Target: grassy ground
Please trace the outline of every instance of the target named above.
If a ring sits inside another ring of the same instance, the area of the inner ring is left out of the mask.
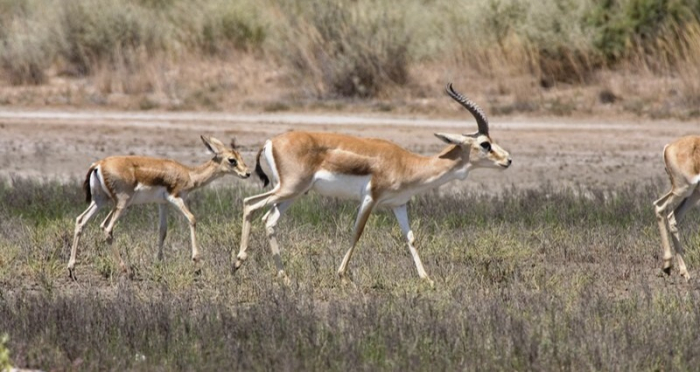
[[[668,185],[660,181],[613,190],[555,190],[546,184],[535,190],[512,189],[498,197],[468,193],[440,196],[430,194],[414,200],[408,209],[425,268],[436,283],[434,290],[419,280],[392,214],[382,211],[371,218],[349,267],[355,286],[341,284],[334,274],[349,242],[356,204],[308,195],[291,208],[279,223],[284,264],[294,283],[287,288],[274,278],[275,270],[260,222],[255,222],[249,258],[239,272],[231,274],[231,253],[236,251],[240,232],[241,198],[258,191],[240,184],[203,190],[192,196],[191,208],[198,217],[199,238],[204,260],[198,275],[190,262],[189,239],[185,221],[172,212],[164,262],[155,260],[157,207],[133,207],[115,228],[115,244],[128,254],[134,279],[115,274],[115,263],[98,230],[103,211],[86,229],[76,268],[79,282],[70,282],[66,268],[75,218],[84,209],[79,184],[16,180],[0,185],[0,334],[10,335],[6,345],[12,365],[49,370],[477,370],[690,370],[700,363],[696,331],[700,326],[700,293],[696,282],[658,277],[660,245],[651,203]],[[699,214],[691,213],[682,225],[691,274],[700,264]]]

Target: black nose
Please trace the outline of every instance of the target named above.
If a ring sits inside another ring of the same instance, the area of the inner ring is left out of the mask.
[[[508,159],[508,163],[507,161],[508,166],[510,166],[512,162],[512,159]]]
[[[251,174],[252,173],[248,172],[245,174],[245,178],[247,178],[251,176]]]

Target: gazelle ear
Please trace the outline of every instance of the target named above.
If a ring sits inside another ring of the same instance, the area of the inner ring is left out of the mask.
[[[202,134],[201,138],[203,142],[209,151],[216,155],[222,153],[226,148],[224,144],[216,138],[204,136]]]
[[[446,143],[456,145],[460,145],[464,144],[465,140],[465,137],[459,134],[438,133],[434,133],[435,136],[440,139]]]

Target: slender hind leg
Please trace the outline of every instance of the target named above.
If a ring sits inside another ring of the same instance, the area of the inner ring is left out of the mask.
[[[166,237],[167,233],[167,205],[163,204],[159,204],[159,234],[158,249],[157,258],[159,261],[163,260],[163,249],[164,241]]]
[[[119,201],[111,213],[111,217],[107,225],[104,230],[105,238],[108,245],[112,246],[114,256],[118,263],[122,272],[127,272],[127,267],[120,255],[119,250],[117,246],[113,245],[113,230],[114,226],[118,220],[123,214],[125,210],[127,203]]]
[[[408,245],[409,250],[413,258],[419,277],[427,281],[432,286],[434,286],[434,282],[428,276],[419,257],[417,249],[413,246],[414,240],[414,236],[412,231],[410,228],[407,212],[407,206],[405,204],[392,209],[399,224]]]
[[[354,232],[352,244],[348,251],[347,251],[339,268],[337,274],[341,279],[345,280],[345,274],[354,249],[359,239],[362,234],[368,218],[371,213],[376,202],[370,195],[366,195],[359,209],[354,228]]]
[[[244,199],[243,217],[242,222],[242,230],[240,246],[233,269],[235,271],[239,269],[242,264],[247,258],[246,250],[247,250],[250,233],[252,222],[253,212],[269,204],[269,199],[274,198],[274,194],[278,190],[274,189],[273,190],[257,195],[249,197]]]
[[[69,275],[72,280],[77,280],[74,273],[74,268],[76,260],[77,251],[77,247],[79,243],[82,232],[84,227],[87,223],[95,214],[100,208],[102,204],[98,204],[97,202],[93,200],[85,211],[81,215],[77,217],[76,221],[76,225],[74,235],[73,244],[72,244],[70,257],[68,265]]]
[[[281,204],[288,200],[292,200],[308,190],[308,186],[301,192],[285,192],[278,189],[274,189],[265,193],[249,197],[244,200],[242,230],[240,246],[233,268],[234,272],[239,269],[242,264],[247,258],[247,251],[252,221],[254,212],[269,205]],[[272,210],[265,215],[264,220],[269,221]],[[298,187],[292,186],[291,189],[297,189]]]
[[[281,215],[290,207],[294,200],[293,198],[274,205],[266,216],[266,232],[275,264],[277,269],[277,276],[280,278],[284,278],[286,283],[289,284],[289,280],[285,273],[281,258],[279,245],[277,241],[275,227]]]

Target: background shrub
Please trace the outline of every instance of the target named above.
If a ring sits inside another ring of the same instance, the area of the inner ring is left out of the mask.
[[[245,7],[228,1],[220,1],[212,6],[203,17],[201,29],[202,39],[202,48],[208,53],[214,55],[225,55],[229,48],[233,48],[241,50],[247,50],[259,48],[265,40],[266,34],[265,28],[261,23],[256,21],[259,17],[254,9],[249,7]]]
[[[60,55],[80,74],[88,74],[93,71],[95,66],[105,63],[109,66],[124,66],[132,70],[138,67],[138,60],[137,55],[140,49],[145,52],[154,50],[159,46],[158,37],[151,25],[148,15],[143,9],[128,2],[115,2],[108,0],[82,0],[66,2],[61,12],[59,28]]]
[[[402,85],[408,81],[409,46],[409,31],[404,26],[402,16],[390,12],[385,3],[380,3],[375,9],[362,1],[351,3],[345,3],[328,0],[315,0],[310,2],[298,2],[291,6],[282,7],[279,11],[284,14],[286,23],[278,32],[282,41],[277,47],[276,51],[287,64],[291,66],[298,79],[310,79],[315,88],[315,94],[322,96],[326,95],[348,97],[373,97],[388,85]]]
[[[641,50],[645,53],[655,53],[656,48],[660,48],[659,39],[675,42],[681,41],[684,33],[684,29],[688,24],[697,23],[700,12],[700,3],[688,0],[675,1],[665,0],[633,0],[621,1],[605,0],[594,3],[585,20],[594,33],[593,44],[598,52],[602,54],[609,63],[619,62],[635,50]],[[666,50],[672,54],[678,50]]]
[[[473,73],[498,84],[500,91],[508,91],[515,77],[523,81],[520,97],[531,97],[532,81],[538,81],[546,88],[558,81],[586,85],[600,69],[635,68],[666,76],[694,76],[694,64],[700,45],[698,32],[700,5],[692,0],[478,0],[407,0],[398,7],[387,1],[346,1],[324,0],[275,2],[205,0],[198,2],[175,0],[0,0],[0,64],[6,80],[13,84],[44,84],[47,70],[91,76],[115,71],[116,80],[143,73],[135,78],[156,80],[153,76],[161,75],[160,81],[142,84],[114,84],[118,86],[162,86],[168,84],[166,67],[214,57],[223,62],[239,60],[235,53],[252,53],[273,63],[298,96],[319,98],[348,97],[366,98],[386,95],[395,87],[418,87],[444,68],[447,75]],[[411,82],[410,75],[415,67],[426,76],[419,76]],[[696,97],[695,86],[684,90]]]

